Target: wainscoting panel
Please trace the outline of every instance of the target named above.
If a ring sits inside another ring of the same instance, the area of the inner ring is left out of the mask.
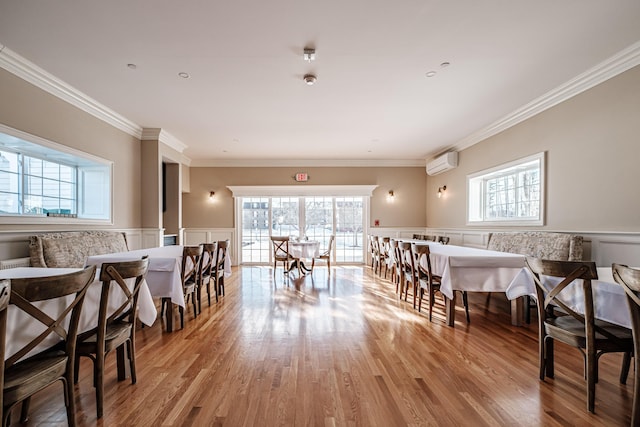
[[[216,228],[206,229],[204,228],[190,229],[185,228],[183,231],[183,239],[184,245],[197,245],[201,243],[205,243],[214,242],[222,240],[229,240],[230,246],[227,252],[231,255],[232,265],[236,265],[236,261],[238,259],[236,236],[235,229],[231,228]]]

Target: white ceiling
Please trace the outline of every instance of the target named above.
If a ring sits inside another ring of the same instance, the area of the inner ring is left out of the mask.
[[[183,153],[197,165],[284,159],[358,161],[424,159],[481,135],[496,122],[640,41],[640,0],[540,0],[536,1],[474,0],[329,0],[313,2],[301,0],[172,1],[168,0],[52,1],[0,1],[0,44],[141,127],[162,129],[187,146]],[[301,59],[304,46],[315,46],[318,58],[310,64]],[[308,72],[318,75],[315,86],[306,86],[301,78]],[[190,79],[178,78],[178,72],[189,72]],[[434,77],[426,78],[427,71],[437,71]]]

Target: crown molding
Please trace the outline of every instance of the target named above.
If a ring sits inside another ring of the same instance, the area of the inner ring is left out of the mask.
[[[543,95],[486,127],[475,132],[461,140],[456,144],[444,151],[455,150],[462,150],[482,141],[507,129],[581,93],[640,64],[640,40],[583,73]]]
[[[144,128],[141,133],[140,140],[156,140],[170,147],[180,153],[183,153],[187,146],[178,139],[169,133],[164,130],[160,128]]]
[[[358,159],[231,159],[227,160],[215,159],[192,159],[190,167],[425,167],[426,164],[424,159],[403,159],[405,160],[379,159],[366,160]]]
[[[0,46],[0,67],[41,89],[57,97],[130,135],[139,139],[143,129],[138,125],[79,91],[11,50],[5,46]]]

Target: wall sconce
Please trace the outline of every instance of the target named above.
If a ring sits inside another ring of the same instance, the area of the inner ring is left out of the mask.
[[[447,189],[446,184],[445,186],[439,187],[438,190],[437,197],[440,198],[441,198],[444,192]]]
[[[211,201],[215,200],[215,193],[214,191],[210,191],[209,196],[209,200]]]
[[[387,202],[391,203],[394,202],[395,198],[395,196],[393,190],[390,190],[388,193],[387,198]]]

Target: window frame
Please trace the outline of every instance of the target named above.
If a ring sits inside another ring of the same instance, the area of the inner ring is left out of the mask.
[[[466,180],[467,189],[466,206],[466,224],[469,226],[543,226],[545,223],[546,175],[546,152],[541,152],[535,154],[467,175]],[[487,191],[486,186],[486,181],[491,178],[510,175],[509,170],[514,170],[513,174],[517,173],[515,170],[519,167],[536,161],[539,162],[539,185],[540,189],[538,217],[533,219],[530,216],[519,220],[517,217],[505,219],[486,219],[486,208],[485,203]],[[480,195],[473,187],[481,186]]]
[[[50,216],[43,214],[5,213],[0,214],[0,224],[4,225],[37,224],[63,224],[86,225],[94,224],[105,225],[112,225],[114,214],[113,191],[114,185],[113,162],[48,140],[4,125],[0,123],[0,132],[15,140],[8,144],[0,144],[3,151],[16,153],[20,155],[52,162],[61,165],[72,167],[76,175],[75,190],[76,217]],[[82,209],[81,202],[80,188],[83,184],[80,179],[81,171],[87,169],[88,165],[83,165],[81,161],[93,163],[93,167],[103,166],[108,174],[109,193],[107,197],[109,205],[106,211],[108,218],[88,218],[79,216]],[[62,157],[73,157],[78,159],[76,165],[68,161],[57,159],[48,159],[37,152],[40,150],[29,149],[30,146],[38,146],[51,153],[54,151],[60,153]],[[20,169],[18,178],[22,183],[24,179],[24,171]],[[19,143],[24,144],[24,149],[20,150]],[[24,189],[20,188],[21,195]]]

